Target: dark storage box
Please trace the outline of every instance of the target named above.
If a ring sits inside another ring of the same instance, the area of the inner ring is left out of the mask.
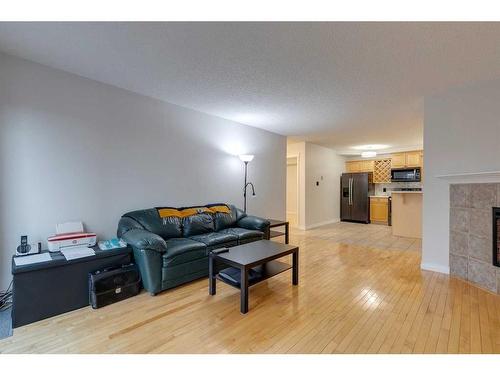
[[[140,290],[140,285],[141,281],[140,274],[135,264],[129,264],[118,267],[105,269],[89,273],[89,304],[95,309],[123,300],[129,298],[138,294]]]

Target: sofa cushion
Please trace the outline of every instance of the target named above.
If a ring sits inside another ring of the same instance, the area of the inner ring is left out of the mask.
[[[146,230],[154,233],[165,239],[182,236],[181,220],[178,218],[173,218],[167,221],[161,218],[156,208],[148,209],[135,211],[127,213],[123,216],[135,221],[139,224]]]
[[[240,228],[234,227],[236,228],[230,228],[224,229],[217,233],[225,233],[235,235],[237,236],[240,242],[250,240],[254,240],[263,239],[263,232],[241,228]]]
[[[219,231],[226,228],[234,226],[237,220],[237,215],[238,213],[236,209],[233,205],[229,205],[221,203],[215,204],[208,204],[205,206],[211,209],[214,207],[221,207],[219,206],[226,207],[230,212],[223,212],[217,211],[213,213],[215,229],[215,231]]]
[[[232,226],[236,223],[236,216],[231,213],[226,213],[218,212],[214,214],[215,231],[218,231],[217,232]]]
[[[173,238],[166,241],[167,246],[167,250],[163,257],[163,267],[171,266],[188,262],[205,257],[207,255],[206,246],[204,243],[186,238]]]
[[[183,237],[190,237],[194,235],[206,234],[214,231],[214,224],[213,215],[208,213],[201,213],[189,216],[188,216],[183,219]]]
[[[213,232],[211,233],[204,234],[192,236],[191,235],[190,239],[204,243],[208,247],[212,247],[220,245],[228,244],[228,246],[233,246],[238,240],[238,236],[230,233]]]

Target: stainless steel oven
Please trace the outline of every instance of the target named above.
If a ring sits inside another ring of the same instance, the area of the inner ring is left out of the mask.
[[[421,181],[421,173],[420,168],[403,168],[401,169],[392,169],[391,172],[391,178],[392,182],[417,182]]]

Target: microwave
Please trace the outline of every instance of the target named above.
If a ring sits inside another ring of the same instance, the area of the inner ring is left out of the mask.
[[[402,169],[392,169],[391,172],[391,181],[394,182],[417,182],[421,181],[421,173],[420,168],[404,168]]]

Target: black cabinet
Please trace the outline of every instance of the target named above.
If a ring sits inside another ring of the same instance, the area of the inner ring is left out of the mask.
[[[84,307],[89,305],[88,273],[97,270],[114,266],[119,266],[131,263],[133,259],[131,247],[102,251],[98,247],[94,247],[96,255],[88,257],[67,261],[61,253],[51,253],[52,261],[20,266],[16,266],[12,259],[13,289],[12,323],[14,328],[63,313]]]

